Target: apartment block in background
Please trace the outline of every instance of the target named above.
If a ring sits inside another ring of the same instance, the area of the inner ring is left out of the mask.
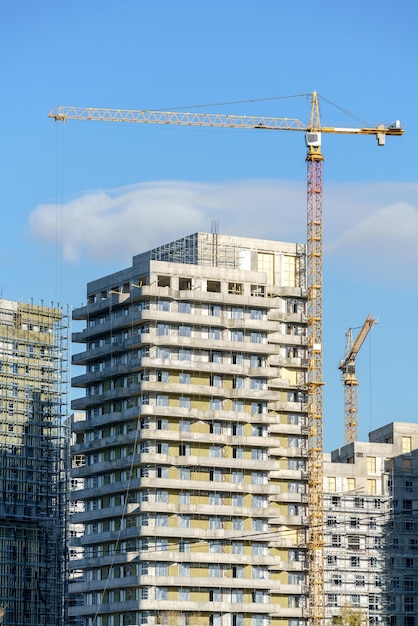
[[[327,455],[324,466],[325,484],[325,563],[326,607],[327,620],[330,624],[340,614],[341,608],[347,605],[356,608],[366,616],[369,624],[381,624],[391,626],[418,626],[418,424],[394,422],[369,433],[369,442],[353,442]]]
[[[1,299],[0,308],[0,608],[4,610],[2,624],[13,626],[65,626],[66,570],[66,509],[67,503],[66,430],[64,425],[67,411],[66,358],[68,317],[58,308],[19,303]]]
[[[83,481],[72,497],[85,508],[72,516],[72,523],[84,525],[83,535],[72,542],[83,550],[69,565],[82,577],[70,583],[70,592],[77,600],[69,611],[73,619],[83,619],[86,626],[178,625],[205,626],[297,626],[306,620],[303,601],[306,591],[306,407],[305,386],[306,357],[304,267],[304,247],[294,244],[202,233],[197,233],[134,257],[131,267],[87,284],[87,304],[72,313],[83,327],[72,338],[85,347],[72,361],[86,370],[73,379],[73,386],[83,391],[83,396],[73,402],[73,410],[85,412],[85,418],[73,421],[73,478]]]

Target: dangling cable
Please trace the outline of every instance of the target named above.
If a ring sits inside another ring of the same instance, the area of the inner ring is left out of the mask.
[[[62,255],[63,233],[63,209],[64,165],[64,124],[57,124],[56,155],[56,192],[55,215],[55,278],[54,283],[55,301],[61,304],[62,292]],[[62,131],[58,130],[62,127]]]

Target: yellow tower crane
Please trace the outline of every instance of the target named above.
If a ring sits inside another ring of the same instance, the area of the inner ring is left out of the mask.
[[[345,444],[358,440],[358,382],[356,376],[356,357],[369,332],[377,321],[377,319],[368,315],[356,338],[353,343],[352,327],[346,331],[346,352],[345,357],[338,366],[342,373],[342,378],[344,385],[344,440]]]
[[[209,113],[170,112],[147,110],[131,110],[61,106],[49,112],[47,117],[60,121],[74,120],[192,126],[223,128],[301,131],[305,133],[307,152],[307,248],[306,252],[307,334],[308,361],[306,387],[307,391],[308,435],[308,583],[308,613],[310,626],[325,626],[324,563],[323,457],[323,367],[322,344],[322,184],[323,156],[321,152],[321,134],[341,134],[372,135],[376,137],[379,146],[384,146],[386,136],[401,136],[404,132],[399,121],[389,125],[379,125],[375,127],[339,127],[321,126],[318,92],[309,93],[311,104],[309,123],[303,122],[295,118],[282,118],[259,116],[243,116]]]

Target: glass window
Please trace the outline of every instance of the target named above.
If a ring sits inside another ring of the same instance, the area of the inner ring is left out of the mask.
[[[170,351],[168,347],[164,346],[158,346],[157,349],[157,357],[160,358],[168,359],[170,355]]]
[[[367,479],[367,492],[369,495],[373,495],[376,494],[376,480],[374,479]]]
[[[265,343],[266,341],[266,333],[258,331],[251,331],[250,334],[250,342],[255,343]]]
[[[222,456],[222,446],[218,445],[211,445],[209,450],[210,454],[209,456],[212,458],[221,458]]]
[[[221,410],[222,408],[222,400],[219,398],[211,398],[210,401],[210,409],[213,410]]]
[[[213,541],[209,541],[209,552],[212,553],[222,553],[222,545],[221,541],[215,540],[211,540]]]
[[[216,304],[209,304],[208,307],[208,314],[214,316],[221,316],[221,306]]]
[[[155,594],[156,600],[167,600],[168,598],[168,589],[164,587],[156,587],[155,590]]]
[[[215,386],[216,387],[222,387],[222,376],[220,375],[216,375],[216,374],[211,377],[211,385]]]
[[[232,589],[231,592],[231,602],[234,603],[242,603],[244,598],[244,594],[242,589]]]
[[[251,450],[251,458],[254,460],[264,460],[268,458],[268,453],[267,449],[261,448],[256,448]]]
[[[156,401],[157,406],[169,406],[169,395],[157,394]]]
[[[233,493],[232,496],[232,506],[243,506],[244,502],[243,494]]]
[[[168,576],[168,563],[161,562],[157,562],[155,567],[157,576]]]
[[[218,492],[210,492],[209,497],[209,503],[212,505],[221,505],[222,503],[222,494]]]
[[[179,527],[184,528],[190,528],[190,516],[188,515],[178,515],[178,523]]]
[[[222,353],[217,351],[211,351],[209,354],[209,361],[215,363],[222,363]]]
[[[222,338],[221,328],[211,328],[213,327],[209,328],[208,337],[210,339],[218,340]]]
[[[181,491],[179,494],[179,503],[182,504],[190,504],[191,495],[190,492],[186,491]]]
[[[209,426],[210,426],[210,433],[213,434],[222,434],[222,423],[218,421],[212,421]]]
[[[410,453],[412,449],[412,442],[411,437],[402,437],[402,453]]]
[[[184,408],[190,408],[191,406],[191,397],[181,396],[179,398],[179,407]],[[189,427],[189,432],[190,430],[190,425]]]
[[[356,486],[355,482],[355,478],[351,477],[346,479],[347,487],[347,491],[351,491],[355,490]]]
[[[244,546],[243,542],[239,541],[233,541],[232,544],[232,553],[235,554],[243,554],[244,552]]]
[[[179,377],[179,382],[182,384],[190,384],[191,378],[191,377],[190,373],[186,372],[180,372]]]
[[[252,472],[251,476],[252,478],[252,484],[267,484],[268,482],[268,476],[267,472]]]
[[[242,342],[244,339],[244,332],[245,331],[241,330],[234,329],[230,331],[230,333],[231,341]]]
[[[190,552],[190,542],[182,539],[180,539],[179,542],[178,546],[179,552],[186,552],[184,553]]]
[[[157,303],[157,310],[164,311],[169,311],[170,309],[170,301],[168,300],[158,300]]]
[[[179,423],[179,431],[182,432],[190,432],[191,428],[191,424],[189,420],[180,420]]]
[[[262,518],[253,518],[252,521],[252,529],[256,531],[267,531],[268,529],[268,524],[266,520]]]
[[[254,320],[261,320],[265,319],[265,313],[263,309],[257,309],[253,308],[251,309],[250,310],[250,318]]]
[[[336,490],[336,477],[327,477],[327,491],[330,493],[334,493]]]
[[[210,577],[215,577],[217,578],[222,576],[222,566],[219,564],[215,563],[210,563],[209,565],[209,569]]]
[[[251,378],[250,381],[250,388],[256,390],[263,390],[267,388],[267,380],[264,378]]]
[[[376,473],[376,457],[367,457],[367,474]]]
[[[232,482],[235,483],[239,483],[243,482],[243,471],[239,470],[232,470]]]
[[[192,356],[192,352],[191,349],[183,348],[179,348],[178,352],[178,356],[179,360],[182,360],[191,361]]]
[[[216,530],[222,528],[222,518],[220,517],[214,516],[210,516],[209,519],[209,525],[210,529]]]
[[[179,576],[190,576],[190,563],[185,563],[179,562],[178,567],[178,572]]]

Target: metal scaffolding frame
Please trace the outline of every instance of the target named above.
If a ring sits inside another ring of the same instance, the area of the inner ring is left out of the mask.
[[[0,606],[5,609],[3,624],[11,626],[60,626],[65,624],[67,493],[67,422],[68,382],[67,369],[68,337],[68,314],[56,307],[13,302],[1,299],[0,304]]]

